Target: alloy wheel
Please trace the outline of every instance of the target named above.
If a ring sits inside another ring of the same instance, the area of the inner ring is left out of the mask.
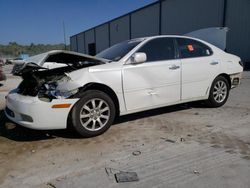
[[[98,98],[94,98],[86,102],[81,109],[80,114],[80,121],[83,127],[90,131],[97,131],[101,129],[106,125],[110,118],[110,108],[108,104],[102,99]]]
[[[227,95],[227,86],[225,82],[221,80],[219,80],[214,86],[213,91],[213,95],[214,99],[217,103],[221,103],[226,99]]]

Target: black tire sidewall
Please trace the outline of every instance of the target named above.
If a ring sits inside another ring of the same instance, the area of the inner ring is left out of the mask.
[[[212,84],[210,91],[208,102],[208,105],[211,107],[218,107],[222,106],[226,103],[229,96],[230,88],[228,81],[225,77],[221,76],[217,76],[219,77],[216,77]],[[226,84],[227,90],[227,95],[223,102],[219,103],[215,100],[213,94],[214,88],[216,84],[218,81],[222,81]]]
[[[97,90],[90,90],[79,94],[79,96],[80,100],[76,103],[72,109],[71,114],[71,124],[72,126],[81,136],[86,137],[92,137],[97,136],[107,131],[112,124],[115,118],[115,111],[116,111],[114,103],[110,97],[105,93]],[[90,131],[84,128],[81,123],[79,115],[82,107],[85,103],[94,98],[99,98],[103,100],[109,105],[110,111],[110,118],[104,127],[97,131]]]

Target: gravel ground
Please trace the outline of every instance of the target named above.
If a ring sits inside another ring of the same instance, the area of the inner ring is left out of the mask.
[[[98,137],[86,139],[80,138],[72,132],[66,130],[58,131],[36,131],[23,128],[7,121],[1,110],[0,115],[0,187],[72,187],[170,187],[201,188],[205,187],[250,188],[250,182],[250,101],[249,97],[250,89],[250,72],[244,72],[242,83],[239,87],[231,91],[228,102],[222,108],[210,109],[196,103],[186,104],[162,108],[141,113],[120,117],[107,133]],[[21,80],[8,74],[8,79],[0,89],[0,110],[5,106],[4,97],[9,90],[15,87]],[[140,181],[127,183],[117,183],[114,175],[119,172],[136,172]],[[6,73],[11,70],[11,65],[5,68]]]

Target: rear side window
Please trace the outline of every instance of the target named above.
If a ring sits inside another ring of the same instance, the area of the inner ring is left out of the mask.
[[[175,53],[174,40],[171,38],[158,38],[149,41],[138,50],[138,52],[142,52],[146,53],[147,57],[147,62],[157,61],[166,60],[175,59]]]
[[[181,59],[182,58],[190,58],[199,57],[208,56],[212,55],[212,50],[206,45],[198,41],[190,39],[182,38],[177,38],[178,47],[179,49]]]

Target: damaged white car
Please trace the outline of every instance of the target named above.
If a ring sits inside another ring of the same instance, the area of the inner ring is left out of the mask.
[[[71,126],[84,137],[90,137],[102,134],[111,126],[116,116],[123,115],[160,107],[193,101],[204,100],[210,107],[218,107],[223,105],[227,100],[231,88],[237,86],[240,82],[243,67],[239,57],[229,54],[209,43],[199,39],[185,36],[156,36],[126,41],[115,45],[99,54],[95,57],[78,53],[66,51],[52,51],[29,58],[18,73],[23,79],[18,88],[10,92],[7,97],[5,113],[8,118],[16,123],[29,128],[42,130],[55,129],[64,129]],[[46,65],[54,65],[52,69]]]

